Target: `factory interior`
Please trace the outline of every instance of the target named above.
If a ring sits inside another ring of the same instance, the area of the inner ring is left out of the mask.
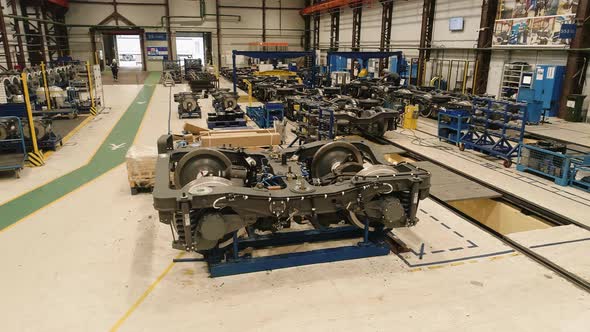
[[[590,49],[590,0],[0,0],[0,205],[1,331],[354,331],[590,331]]]

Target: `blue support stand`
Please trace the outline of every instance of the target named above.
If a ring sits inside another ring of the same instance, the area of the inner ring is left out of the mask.
[[[243,239],[238,239],[237,232],[233,234],[233,242],[231,246],[231,253],[227,253],[224,258],[217,261],[207,261],[211,277],[218,277],[300,266],[339,261],[388,255],[391,250],[385,241],[379,236],[370,234],[368,230],[368,220],[365,220],[365,229],[349,226],[321,229],[316,229],[301,231],[294,231],[261,236],[253,236]],[[269,247],[276,247],[333,240],[352,239],[362,237],[362,241],[355,245],[342,246],[334,248],[322,249],[261,257],[251,257],[247,255],[240,255],[239,251],[246,248],[251,248],[255,249]],[[175,262],[196,262],[205,260],[198,258],[192,259],[176,259]]]

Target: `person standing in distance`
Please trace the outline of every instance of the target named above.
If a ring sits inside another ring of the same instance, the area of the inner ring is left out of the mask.
[[[119,68],[117,63],[115,59],[113,59],[111,64],[110,66],[113,76],[113,77],[116,82],[118,79],[118,72]]]

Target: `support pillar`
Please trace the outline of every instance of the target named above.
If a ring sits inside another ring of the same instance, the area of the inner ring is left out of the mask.
[[[380,41],[380,51],[390,51],[391,37],[392,18],[393,8],[393,2],[381,0],[382,8],[381,34]],[[379,71],[380,73],[389,66],[389,58],[383,58],[379,60]]]
[[[21,21],[14,19],[13,27],[16,35],[17,44],[18,48],[16,54],[18,65],[25,69],[26,63],[24,46],[21,32]],[[10,4],[12,15],[18,16],[19,14],[17,10],[16,0],[7,0]]]
[[[483,48],[492,48],[493,33],[495,22],[496,14],[498,10],[498,0],[483,0],[482,7],[480,25],[476,55],[476,63],[477,63],[475,75],[476,79],[474,91],[475,94],[485,94],[487,89],[487,83],[492,51],[490,50],[480,50]]]
[[[13,69],[12,58],[10,50],[9,39],[8,41],[7,31],[3,14],[2,6],[0,4],[0,31],[3,47],[5,59],[7,66],[8,67],[4,69]]]
[[[314,49],[319,49],[320,33],[320,17],[318,14],[314,14],[313,18],[314,20],[313,42],[313,45]]]
[[[339,37],[340,15],[340,10],[339,8],[334,10],[334,11],[330,13],[331,22],[330,29],[330,51],[337,51],[339,47]]]
[[[423,85],[424,78],[425,74],[425,67],[426,61],[428,61],[430,57],[430,51],[432,39],[434,17],[436,0],[424,0],[424,4],[423,9],[421,30],[418,63],[418,70],[417,85],[419,86]]]
[[[360,49],[361,24],[362,20],[362,5],[358,5],[358,6],[353,8],[352,11],[353,11],[352,16],[353,20],[352,25],[352,48],[351,46],[352,51],[359,51]]]
[[[221,68],[222,64],[222,60],[221,39],[221,34],[220,5],[220,0],[216,0],[216,25],[217,53],[217,61],[218,59],[217,67],[219,72],[219,68]]]
[[[171,60],[175,59],[173,51],[172,34],[170,23],[170,0],[165,0],[165,5],[166,25],[167,36],[168,54],[168,59]]]
[[[567,97],[572,94],[581,94],[583,90],[585,81],[588,64],[590,60],[590,55],[586,52],[573,50],[568,53],[565,76],[560,103],[559,112],[558,116],[561,118],[566,118],[566,109]],[[576,20],[577,28],[575,36],[570,45],[571,49],[581,49],[590,47],[590,21],[590,1],[579,1],[576,16]]]

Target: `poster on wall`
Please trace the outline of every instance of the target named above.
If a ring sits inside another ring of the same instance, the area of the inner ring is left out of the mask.
[[[504,0],[499,9],[498,18],[495,23],[493,47],[506,46],[515,46],[524,47],[529,46],[540,47],[567,47],[570,43],[575,31],[574,19],[578,4],[578,0]]]
[[[168,48],[164,46],[149,46],[148,45],[146,55],[147,53],[148,60],[166,60],[168,56]]]
[[[512,29],[512,20],[499,20],[495,22],[493,38],[493,45],[508,45]]]

